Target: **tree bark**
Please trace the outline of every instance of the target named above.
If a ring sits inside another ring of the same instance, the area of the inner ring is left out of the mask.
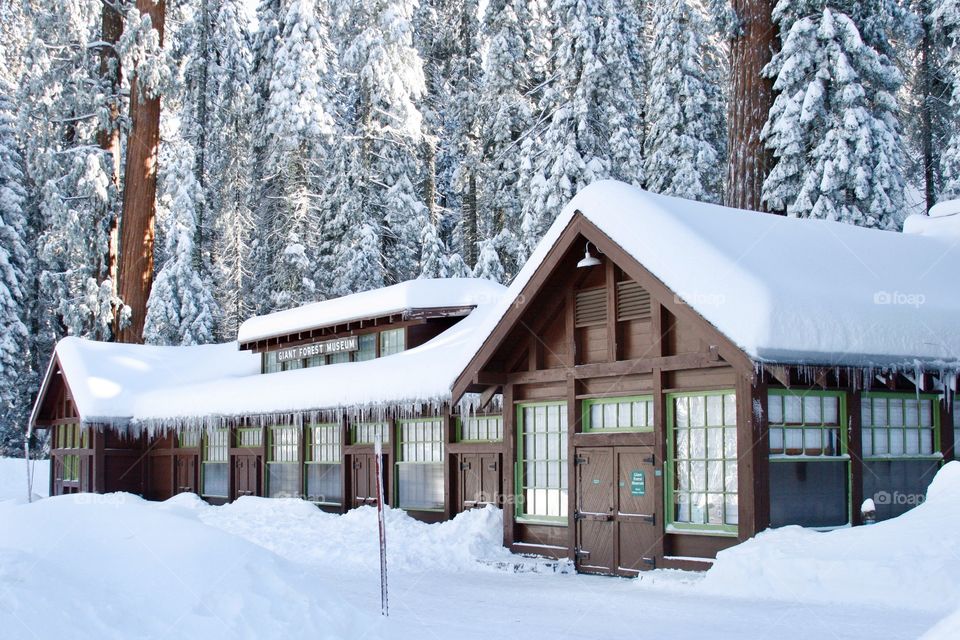
[[[159,136],[160,96],[141,96],[137,83],[136,70],[130,82],[131,131],[128,138],[123,202],[121,220],[121,252],[119,270],[119,294],[124,303],[130,307],[130,324],[119,330],[118,338],[120,342],[142,343],[146,308],[153,280],[158,148]],[[150,15],[153,28],[157,30],[162,45],[164,28],[165,0],[136,0],[140,13]]]
[[[101,10],[101,39],[110,45],[100,47],[100,76],[109,87],[109,126],[98,130],[97,140],[100,147],[107,154],[111,167],[111,181],[118,193],[120,189],[120,175],[121,153],[119,119],[120,115],[120,102],[121,68],[119,56],[115,47],[123,32],[123,16],[119,5],[103,2]],[[110,278],[114,295],[118,292],[118,271],[119,217],[115,214],[110,219],[110,235],[107,255],[105,259],[106,274],[99,274]]]
[[[769,62],[778,45],[777,31],[772,19],[774,0],[733,0],[732,5],[739,20],[742,32],[731,41],[730,62],[731,86],[728,115],[728,160],[725,202],[727,206],[758,211],[768,210],[762,201],[762,187],[771,167],[771,155],[761,139],[761,132],[773,103],[772,80],[763,77],[762,70]]]

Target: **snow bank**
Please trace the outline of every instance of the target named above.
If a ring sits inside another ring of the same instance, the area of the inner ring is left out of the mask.
[[[0,503],[0,591],[3,595],[0,628],[9,637],[60,637],[66,629],[73,638],[183,637],[226,638],[287,637],[296,638],[360,637],[371,633],[373,622],[338,595],[337,586],[257,545],[199,522],[197,515],[203,511],[195,497],[151,504],[129,494],[81,495],[49,498],[33,504]]]
[[[767,531],[744,543],[720,553],[699,588],[709,594],[822,603],[851,603],[946,613],[960,602],[960,490],[960,462],[950,462],[941,469],[929,487],[926,501],[902,516],[876,524],[821,533],[793,526]]]
[[[368,506],[354,509],[343,515],[328,514],[301,500],[242,497],[234,503],[204,510],[199,517],[206,523],[241,536],[293,560],[315,564],[335,563],[338,567],[367,572],[379,572],[378,527],[376,509]],[[389,568],[407,572],[453,572],[483,567],[479,560],[490,562],[517,558],[502,546],[502,512],[492,507],[462,513],[449,521],[429,525],[414,519],[401,510],[386,509],[388,560]]]
[[[903,229],[904,233],[944,239],[954,241],[960,237],[960,200],[952,200],[939,203],[930,209],[929,215],[920,214],[908,216],[904,222]]]
[[[24,459],[20,458],[0,458],[0,501],[11,500],[18,502],[27,502],[27,471]],[[33,484],[33,494],[35,498],[46,497],[49,493],[50,465],[49,460],[31,460],[31,465],[34,479]]]
[[[402,313],[417,309],[466,307],[489,303],[491,299],[502,295],[506,287],[488,280],[476,278],[448,278],[444,279],[420,279],[407,281],[379,289],[362,292],[249,319],[242,323],[238,331],[238,340],[242,343],[363,319]]]

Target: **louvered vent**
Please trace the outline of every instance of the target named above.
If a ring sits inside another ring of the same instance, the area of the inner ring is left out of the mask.
[[[649,319],[651,314],[650,293],[636,282],[631,280],[617,282],[617,320],[622,321],[626,320]]]
[[[602,287],[598,288],[579,291],[576,295],[575,327],[581,327],[605,323],[607,319],[606,306],[606,289]]]

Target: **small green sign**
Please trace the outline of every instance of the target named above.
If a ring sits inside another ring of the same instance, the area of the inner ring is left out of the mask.
[[[631,496],[645,496],[645,476],[643,471],[637,470],[631,471]]]

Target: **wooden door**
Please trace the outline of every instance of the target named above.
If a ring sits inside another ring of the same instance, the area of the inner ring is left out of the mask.
[[[652,449],[643,447],[618,447],[614,451],[617,473],[617,574],[629,576],[635,575],[640,571],[654,568],[658,556],[662,555],[662,523],[658,521],[657,508],[660,503],[655,490],[655,459]]]
[[[575,517],[577,543],[576,554],[576,566],[579,571],[587,573],[614,574],[616,568],[615,539],[615,498],[612,447],[578,448],[576,452],[576,508]]]
[[[502,490],[499,453],[463,453],[457,455],[459,476],[458,483],[458,491],[460,499],[459,511],[465,511],[472,508],[485,506],[489,504],[500,506]]]
[[[232,466],[234,494],[232,499],[248,495],[261,495],[261,475],[262,459],[260,455],[251,454],[233,456],[233,462]]]
[[[196,456],[192,454],[188,455],[176,455],[175,460],[176,488],[176,493],[198,493]]]
[[[655,466],[652,449],[644,447],[593,447],[576,449],[576,534],[577,538],[576,565],[580,572],[610,575],[635,576],[639,571],[654,568],[658,556],[662,554],[661,524],[657,518],[658,503],[655,490]]]
[[[372,453],[351,454],[351,479],[352,495],[350,503],[351,508],[367,505],[376,506],[378,499],[376,470],[376,456]],[[389,474],[387,464],[387,457],[385,453],[382,457],[382,463],[384,471],[384,488],[385,500],[389,504]]]

